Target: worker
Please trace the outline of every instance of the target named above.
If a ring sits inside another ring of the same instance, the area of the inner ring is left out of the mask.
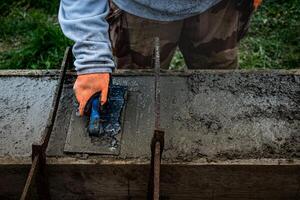
[[[59,12],[59,20],[62,30],[66,36],[74,41],[73,52],[76,60],[74,64],[78,75],[74,85],[74,91],[79,104],[79,114],[84,115],[84,109],[89,99],[97,92],[101,92],[101,105],[107,101],[107,97],[110,75],[116,67],[121,68],[150,68],[153,49],[153,37],[158,36],[161,42],[161,67],[167,69],[178,46],[189,69],[233,69],[238,67],[237,56],[239,42],[246,33],[252,12],[258,7],[262,0],[110,0],[61,0]]]

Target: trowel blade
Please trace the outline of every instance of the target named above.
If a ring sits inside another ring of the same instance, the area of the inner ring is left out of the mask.
[[[113,86],[110,91],[111,106],[117,107],[118,101],[123,101],[123,106],[120,112],[120,109],[109,109],[114,113],[107,114],[103,116],[107,118],[105,125],[106,129],[110,131],[109,125],[116,126],[120,126],[120,130],[116,135],[116,128],[113,129],[112,134],[109,132],[100,137],[94,137],[90,136],[87,130],[88,121],[88,117],[80,117],[76,115],[76,110],[73,110],[70,122],[66,140],[64,148],[64,152],[69,153],[93,154],[112,155],[118,155],[120,152],[120,147],[123,130],[123,123],[126,104],[126,88],[121,88],[117,86]]]

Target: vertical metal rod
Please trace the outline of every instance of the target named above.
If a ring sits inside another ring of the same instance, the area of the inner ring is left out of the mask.
[[[159,200],[160,196],[160,185],[161,163],[161,159],[164,146],[164,131],[158,130],[154,130],[154,134],[151,143],[151,166],[149,179],[148,196],[148,200]]]
[[[160,42],[158,37],[155,37],[154,42],[154,61],[155,79],[155,127],[158,131],[160,127]]]
[[[155,144],[154,161],[154,175],[153,177],[154,181],[153,194],[153,200],[159,200],[160,194],[160,169],[161,159],[160,155],[161,153],[160,142],[156,142]]]
[[[154,65],[155,77],[155,98],[154,96],[155,102],[155,128],[153,137],[151,143],[151,166],[149,182],[148,199],[151,200],[159,200],[160,196],[160,173],[161,157],[164,146],[164,132],[160,130],[160,42],[158,37],[157,36],[154,40],[153,64]]]
[[[30,199],[31,193],[35,192],[37,197],[44,200],[51,199],[50,194],[47,175],[46,168],[46,151],[50,138],[54,124],[59,103],[63,88],[63,85],[67,68],[72,64],[72,54],[71,49],[72,48],[68,47],[65,52],[64,58],[61,66],[60,75],[57,87],[55,93],[54,100],[52,104],[52,110],[48,119],[46,127],[43,132],[43,136],[40,142],[36,144],[32,144],[32,163],[29,174],[28,174],[25,185],[22,192],[20,199],[25,200]]]
[[[32,162],[32,167],[30,169],[26,182],[21,195],[20,200],[27,200],[31,198],[31,195],[32,185],[34,181],[38,170],[37,167],[38,169],[39,156],[35,156]]]
[[[154,60],[155,80],[155,129],[159,131],[160,125],[160,42],[159,37],[155,37],[154,40]],[[161,162],[160,153],[160,143],[159,141],[155,141],[154,146],[155,150],[154,148],[153,171],[153,200],[159,200],[160,188],[160,160]]]

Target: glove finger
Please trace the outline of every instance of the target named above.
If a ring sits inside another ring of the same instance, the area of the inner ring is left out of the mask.
[[[108,88],[109,87],[104,87],[106,88],[102,89],[101,93],[101,97],[100,102],[101,100],[101,105],[103,105],[107,102]]]
[[[79,107],[79,115],[82,116],[84,115],[84,110],[85,106],[82,105],[84,104],[80,104]]]
[[[73,90],[75,91],[75,95],[78,103],[79,103],[79,112],[80,116],[83,116],[84,114],[85,107],[89,99],[92,95],[91,95],[90,91],[83,91],[80,93],[79,91]]]

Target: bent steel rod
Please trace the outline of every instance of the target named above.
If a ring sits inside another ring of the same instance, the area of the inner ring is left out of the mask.
[[[160,173],[161,157],[164,145],[164,133],[160,128],[160,42],[158,37],[157,36],[154,40],[154,47],[153,62],[155,74],[155,99],[155,128],[153,137],[151,143],[151,164],[149,180],[148,193],[148,199],[153,200],[159,200],[160,196]]]
[[[148,199],[153,200],[159,200],[160,196],[160,183],[161,165],[161,158],[164,146],[164,131],[159,130],[155,130],[154,133],[151,143],[151,168],[149,180],[148,197]]]
[[[155,129],[158,130],[160,129],[160,42],[158,37],[155,37],[154,42],[154,58],[153,63],[154,61],[155,79]]]
[[[63,61],[61,67],[58,85],[56,89],[51,111],[45,128],[42,135],[42,140],[37,144],[32,144],[32,164],[24,187],[22,193],[20,200],[25,200],[30,199],[33,192],[34,182],[36,187],[36,191],[38,199],[48,200],[50,197],[48,181],[46,171],[46,151],[54,124],[58,108],[60,98],[62,93],[63,85],[67,68],[72,65],[72,56],[71,49],[72,48],[68,47],[65,52]]]

